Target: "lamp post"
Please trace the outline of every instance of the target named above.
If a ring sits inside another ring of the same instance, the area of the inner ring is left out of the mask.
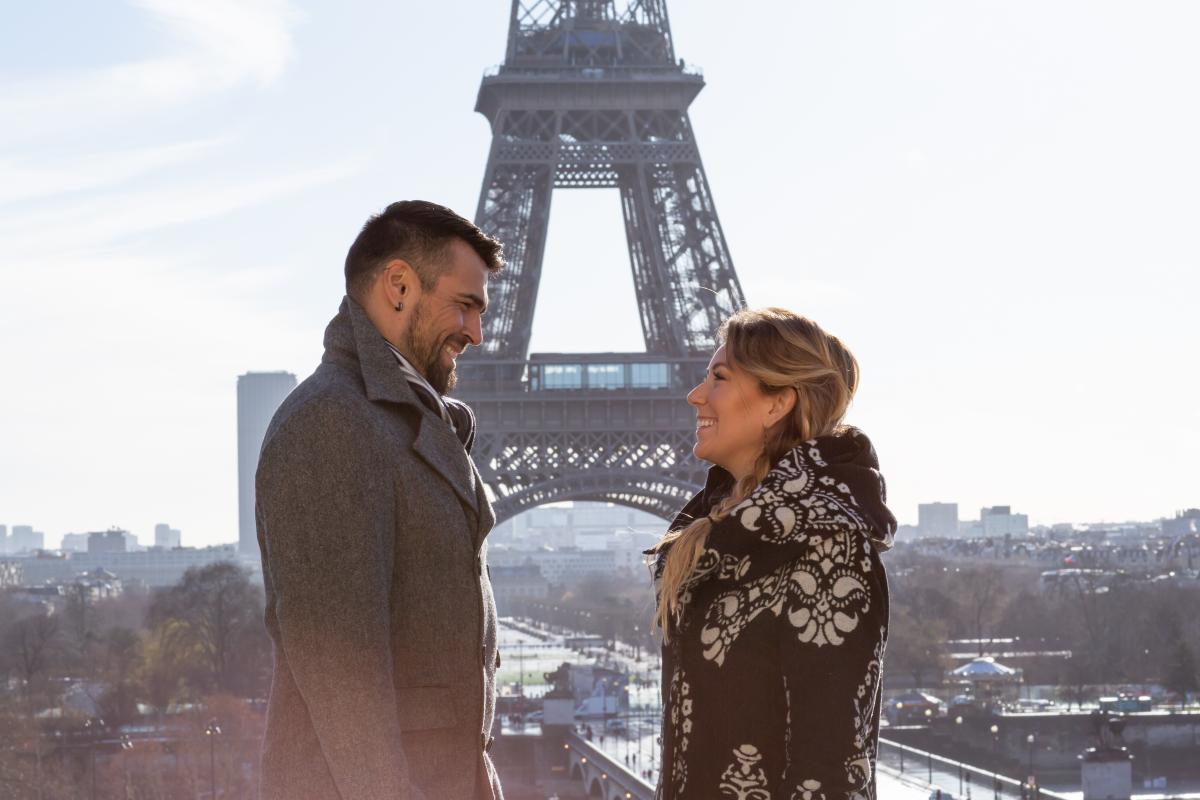
[[[124,796],[129,797],[129,780],[128,757],[129,751],[133,750],[133,745],[132,741],[128,735],[122,735],[120,739],[120,747],[122,751],[122,760],[124,784]]]
[[[89,746],[89,755],[91,775],[90,778],[90,796],[91,800],[95,800],[96,794],[96,768],[95,739],[97,732],[103,728],[104,722],[103,718],[91,717],[84,722],[84,728],[88,732]]]
[[[997,724],[994,724],[989,727],[993,738],[994,754],[994,758],[998,762],[999,754],[999,728]],[[998,774],[993,771],[993,778],[994,800],[999,800],[1000,794],[1000,786]],[[997,766],[994,762],[993,766]]]
[[[221,733],[221,729],[215,718],[206,723],[205,734],[209,739],[210,745],[210,779],[211,797],[215,800],[216,796],[215,779],[215,737]]]
[[[1036,781],[1034,771],[1034,748],[1036,739],[1035,734],[1031,732],[1027,735],[1026,740],[1028,747],[1028,755],[1029,759],[1028,770],[1028,779],[1031,789],[1036,786]]]
[[[959,791],[959,797],[962,798],[963,794],[963,764],[959,760],[958,765]],[[961,742],[961,727],[963,723],[963,717],[959,714],[955,719],[956,731],[957,729],[956,740]]]

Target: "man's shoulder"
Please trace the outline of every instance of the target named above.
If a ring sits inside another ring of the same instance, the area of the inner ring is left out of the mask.
[[[344,370],[330,364],[322,364],[314,374],[302,381],[284,401],[274,415],[264,438],[263,447],[264,456],[272,445],[295,443],[319,447],[361,446],[377,437],[378,412],[368,399],[361,382]]]

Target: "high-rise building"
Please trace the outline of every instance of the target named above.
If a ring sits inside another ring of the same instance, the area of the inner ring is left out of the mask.
[[[1200,532],[1200,509],[1192,508],[1177,512],[1174,518],[1164,519],[1162,525],[1162,530],[1165,535],[1172,536],[1182,536]]]
[[[6,525],[0,525],[0,555],[9,552],[8,530]]]
[[[87,547],[87,553],[122,553],[130,551],[128,544],[128,532],[118,529],[113,529],[103,532],[92,532],[88,534]]]
[[[154,545],[161,548],[170,549],[181,547],[181,530],[171,528],[167,523],[159,523],[155,525],[154,541]]]
[[[937,502],[918,505],[918,528],[922,537],[955,537],[958,533],[958,503],[948,503]]]
[[[59,549],[65,552],[86,552],[88,548],[88,533],[67,533],[63,534],[61,544]]]
[[[1027,515],[1021,514],[1012,514],[1010,506],[996,506],[987,508],[982,508],[980,512],[980,521],[983,536],[1025,535],[1029,532],[1028,519]]]
[[[238,462],[239,553],[253,555],[258,553],[255,519],[255,477],[261,445],[272,417],[282,402],[297,384],[295,375],[285,372],[251,372],[238,377],[237,390]]]
[[[13,553],[28,552],[44,548],[44,533],[35,530],[30,526],[18,525],[13,527],[9,542],[9,552]]]

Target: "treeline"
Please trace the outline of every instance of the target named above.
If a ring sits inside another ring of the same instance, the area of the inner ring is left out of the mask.
[[[38,603],[8,593],[0,598],[0,796],[18,798],[78,796],[95,779],[105,790],[98,795],[153,799],[195,795],[195,790],[209,791],[214,780],[227,789],[226,795],[252,797],[253,763],[262,726],[260,710],[269,687],[271,656],[263,622],[263,594],[241,567],[225,562],[190,570],[176,586],[147,593],[128,592],[117,598],[92,601],[85,585],[69,586],[65,597]]]
[[[1156,683],[1181,696],[1200,689],[1196,658],[1200,646],[1200,587],[1167,580],[1138,580],[1081,573],[1043,587],[1038,569],[1007,566],[964,566],[936,559],[901,556],[889,564],[893,601],[892,626],[886,666],[889,674],[920,686],[935,686],[946,667],[947,640],[984,640],[973,646],[976,651],[1070,652],[1071,657],[1049,656],[1022,660],[1026,683],[1061,686],[1063,699],[1074,702],[1093,699],[1096,687]],[[989,639],[1015,639],[1011,643],[989,648]]]
[[[949,660],[950,652],[988,654],[1000,650],[1048,653],[1070,651],[1070,659],[1054,654],[1019,661],[1027,683],[1061,686],[1061,698],[1073,702],[1092,700],[1100,686],[1156,683],[1179,695],[1200,690],[1197,662],[1200,651],[1200,587],[1175,582],[1091,577],[1083,573],[1052,587],[1042,587],[1038,566],[964,564],[895,550],[885,556],[891,594],[891,630],[884,665],[886,686],[936,688],[942,685],[946,671],[960,663]],[[512,611],[555,625],[656,649],[657,643],[650,630],[653,602],[649,580],[633,585],[626,579],[591,576],[572,586],[555,588],[547,601],[525,601]],[[1012,644],[990,645],[992,639],[1016,639]],[[975,642],[950,647],[951,640],[971,640]]]

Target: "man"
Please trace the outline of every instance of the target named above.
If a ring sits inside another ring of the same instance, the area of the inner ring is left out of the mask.
[[[500,244],[449,209],[419,200],[395,203],[368,221],[347,254],[345,269],[347,296],[325,332],[322,364],[282,403],[265,436],[257,474],[257,526],[266,590],[266,623],[274,644],[275,661],[262,762],[262,796],[267,800],[503,800],[489,754],[495,701],[496,611],[486,568],[484,540],[495,519],[469,452],[475,420],[468,406],[443,396],[455,383],[455,360],[468,345],[480,345],[488,275],[501,269]]]

